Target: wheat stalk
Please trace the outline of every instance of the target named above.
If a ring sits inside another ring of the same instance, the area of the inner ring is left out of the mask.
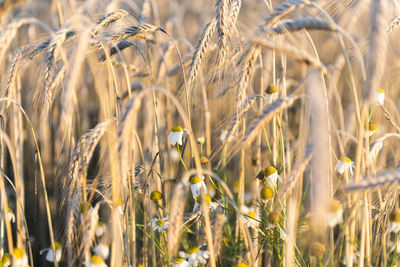
[[[102,31],[110,25],[114,23],[124,17],[129,15],[130,14],[126,11],[121,9],[109,13],[104,16],[101,18],[99,20],[94,27],[90,35],[91,37],[92,38],[93,38],[100,34],[101,32]]]
[[[391,185],[397,183],[395,184],[400,183],[400,171],[398,170],[393,170],[395,171],[384,172],[379,174],[375,177],[364,177],[360,182],[354,183],[344,187],[344,189],[350,193],[351,192],[359,191],[364,190],[374,190],[382,187]]]
[[[306,7],[311,4],[311,1],[305,0],[290,0],[285,2],[284,2],[273,9],[271,13],[265,18],[264,23],[261,27],[268,27],[274,24],[280,19],[283,17],[288,15],[293,12],[297,10],[300,10]]]
[[[282,34],[288,32],[293,32],[301,30],[318,30],[333,31],[337,31],[338,29],[335,25],[327,21],[321,19],[309,18],[305,18],[307,19],[302,19],[292,20],[281,24],[275,27],[269,28],[268,28],[263,32],[266,34],[273,34],[271,33]]]

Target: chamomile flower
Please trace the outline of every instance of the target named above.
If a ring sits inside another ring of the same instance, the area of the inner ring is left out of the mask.
[[[171,131],[169,135],[169,142],[173,145],[175,146],[178,143],[180,145],[184,144],[183,143],[183,137],[184,129],[180,126],[175,126],[171,128]]]
[[[278,180],[281,181],[281,178],[277,171],[275,167],[271,166],[268,166],[263,172],[265,179],[268,185],[274,188],[278,187],[277,186]]]
[[[339,223],[342,223],[343,218],[343,210],[342,206],[340,202],[334,199],[329,203],[328,207],[327,205],[327,210],[326,217],[327,223],[330,227],[334,227],[335,226]]]
[[[365,129],[364,136],[365,137],[369,137],[373,135],[377,130],[377,125],[373,122],[369,122],[368,129]]]
[[[382,105],[384,104],[385,94],[383,89],[379,89],[375,91],[374,99],[374,103],[377,105]]]
[[[269,85],[265,91],[267,93],[266,97],[269,102],[270,103],[271,103],[277,100],[279,95],[279,90],[277,86],[275,85]]]
[[[28,263],[28,258],[24,250],[19,248],[14,248],[13,253],[13,267],[27,267]]]
[[[199,247],[195,247],[190,249],[185,253],[186,252],[179,252],[179,257],[185,258],[189,263],[190,266],[196,266],[200,263],[201,264],[206,264],[209,257],[209,252],[206,250],[200,250],[200,248]]]
[[[120,197],[119,196],[116,200],[115,205],[121,216],[122,214],[123,216],[124,210],[124,203],[122,198]]]
[[[1,264],[0,266],[2,267],[6,267],[10,266],[11,263],[10,256],[8,253],[5,253],[1,258]]]
[[[310,246],[310,255],[314,257],[320,257],[324,254],[325,250],[325,246],[322,243],[318,242],[312,242]]]
[[[394,232],[396,233],[400,231],[400,211],[399,209],[395,209],[389,214],[389,218],[388,227],[386,231],[386,233]]]
[[[171,266],[174,267],[188,267],[190,266],[189,262],[184,259],[183,257],[180,257],[176,259],[171,262]]]
[[[260,191],[260,199],[264,201],[266,201],[274,197],[275,192],[273,187],[269,186],[264,186]]]
[[[95,254],[102,257],[105,261],[108,258],[109,254],[109,249],[108,245],[103,243],[100,243],[94,247],[92,249]]]
[[[197,142],[199,145],[203,145],[205,142],[205,138],[204,137],[200,137],[197,139]]]
[[[211,201],[211,199],[209,195],[205,193],[205,194],[201,195],[204,197],[205,202],[208,207],[209,210],[213,210],[217,208],[218,204]],[[195,199],[194,209],[193,207],[193,212],[199,211],[201,207],[201,200],[200,196]]]
[[[158,230],[160,232],[168,228],[169,222],[168,223],[167,218],[163,218],[159,219],[158,218],[154,218],[152,221],[152,226],[154,230]],[[149,224],[150,226],[150,223]]]
[[[15,222],[15,215],[11,209],[9,207],[8,209],[7,216],[9,221],[13,223]]]
[[[150,196],[150,199],[154,201],[158,201],[162,199],[162,193],[159,191],[156,190],[152,192]]]
[[[247,207],[246,205],[242,205],[241,207],[241,211],[245,216],[245,223],[247,227],[252,227],[250,228],[256,229],[258,225],[260,219],[259,216],[256,211],[252,208]]]
[[[346,171],[349,171],[352,176],[353,174],[353,169],[355,168],[355,164],[350,158],[346,157],[343,157],[339,159],[334,170],[340,174],[342,174]]]
[[[234,193],[238,193],[239,191],[239,180],[237,180],[234,182],[233,189]]]
[[[106,225],[103,222],[99,221],[96,227],[95,234],[98,237],[102,236],[104,233],[106,229]]]
[[[207,190],[204,180],[204,177],[201,177],[195,176],[190,179],[190,188],[194,199],[196,199],[200,194],[204,193],[208,193]]]
[[[50,247],[51,248],[46,248],[41,250],[40,252],[40,256],[41,255],[46,252],[46,260],[50,262],[54,262],[54,257],[52,248]],[[56,242],[55,243],[55,252],[56,257],[55,257],[58,263],[61,259],[62,255],[62,247],[60,243]]]
[[[97,255],[92,255],[89,261],[84,262],[84,265],[88,267],[107,267],[103,258]]]

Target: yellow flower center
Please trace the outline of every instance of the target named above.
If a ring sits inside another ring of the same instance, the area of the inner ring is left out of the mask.
[[[115,202],[116,206],[122,206],[123,204],[123,199],[120,197],[118,197]]]
[[[343,157],[342,156],[341,161],[347,163],[351,163],[351,159],[347,157]]]
[[[156,224],[159,226],[163,226],[165,223],[165,221],[163,220],[160,220],[156,221]]]
[[[103,227],[104,225],[104,223],[100,221],[99,221],[97,225],[97,227]]]
[[[234,184],[234,189],[237,190],[239,189],[239,181],[235,181]]]
[[[336,200],[331,200],[333,201],[329,204],[328,208],[328,212],[333,213],[334,213],[340,210],[341,206],[340,202]]]
[[[400,210],[396,209],[392,211],[389,216],[390,221],[396,223],[400,223]]]
[[[384,90],[379,88],[380,89],[377,89],[378,92],[383,93],[384,93]]]
[[[94,255],[91,257],[91,262],[94,264],[103,264],[104,262],[104,261],[100,256]]]
[[[55,242],[55,248],[56,250],[61,249],[61,244],[59,242]]]
[[[266,186],[262,188],[260,192],[260,198],[264,200],[266,200],[271,199],[274,195],[274,190],[273,188],[269,186]]]
[[[245,263],[240,263],[235,266],[236,267],[248,267],[249,265]]]
[[[183,130],[184,129],[180,126],[175,126],[171,128],[171,131],[174,132],[182,132]]]
[[[209,162],[207,158],[208,157],[203,156],[200,158],[201,164],[207,164]]]
[[[178,258],[173,261],[174,264],[178,264],[183,262],[183,258]]]
[[[13,212],[9,207],[8,209],[8,213],[14,214],[13,213]]]
[[[189,253],[187,254],[192,254],[197,253],[200,249],[197,247],[193,247],[195,248],[190,248],[187,252]]]
[[[209,195],[207,194],[203,194],[202,197],[203,195],[206,204],[209,205],[211,203],[211,199]]]
[[[274,224],[280,223],[279,222],[281,218],[280,214],[278,213],[279,212],[273,211],[268,215],[267,221],[268,220],[269,223]]]
[[[266,93],[270,95],[276,93],[280,92],[279,91],[278,87],[275,85],[269,85],[266,90]]]
[[[272,166],[267,167],[264,171],[266,177],[267,175],[267,177],[271,175],[272,174],[276,173],[278,171]]]
[[[14,248],[13,253],[14,256],[18,259],[22,259],[22,257],[23,257],[25,253],[23,249],[18,248]]]
[[[194,177],[192,177],[190,181],[191,184],[194,184],[202,182],[202,179],[200,177],[196,176]]]
[[[9,264],[10,262],[10,257],[8,253],[5,253],[2,258],[3,265]]]
[[[369,125],[369,131],[376,131],[377,130],[377,126],[374,122],[370,122]]]
[[[157,191],[153,191],[151,194],[150,199],[154,201],[157,201],[161,199],[162,197],[162,196],[161,192],[160,192],[156,190]]]
[[[256,212],[254,211],[249,211],[247,215],[251,218],[255,219],[256,217]]]
[[[79,206],[80,213],[83,214],[90,210],[91,206],[91,204],[89,202],[85,201],[83,202],[81,202]]]
[[[318,242],[313,242],[310,247],[310,252],[311,256],[318,257],[322,256],[325,251],[325,246],[322,244]]]

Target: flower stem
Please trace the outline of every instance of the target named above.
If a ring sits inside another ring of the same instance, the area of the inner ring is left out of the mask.
[[[185,164],[182,158],[179,146],[178,142],[177,144],[176,144],[179,157],[182,164],[186,172],[188,172]]]

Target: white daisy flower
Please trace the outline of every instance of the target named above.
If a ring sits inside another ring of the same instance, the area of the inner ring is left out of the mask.
[[[90,267],[107,267],[103,258],[97,255],[92,255],[94,256],[91,256],[90,260],[83,263],[85,266]]]
[[[181,258],[178,258],[171,262],[171,266],[174,267],[190,267],[190,265],[188,261],[186,261],[183,257],[179,257]]]
[[[46,260],[50,262],[54,262],[54,257],[52,248],[50,247],[51,248],[46,248],[41,250],[40,252],[40,256],[41,255],[46,252]],[[56,242],[55,243],[55,249],[56,257],[55,257],[58,263],[61,259],[62,255],[62,247],[60,243]]]
[[[384,104],[385,94],[383,89],[379,89],[375,91],[374,99],[374,103],[377,105],[382,105]]]
[[[200,248],[199,247],[195,247],[190,249],[185,253],[186,252],[179,252],[179,257],[185,258],[185,260],[187,260],[189,262],[190,266],[196,266],[200,263],[201,264],[206,264],[209,257],[209,252],[206,250],[200,250]]]
[[[152,221],[152,226],[154,230],[158,230],[160,232],[168,228],[169,222],[168,223],[166,216],[165,218],[157,219],[159,218],[154,218]],[[150,223],[149,224],[150,226]]]
[[[245,221],[244,221],[247,227],[250,227],[257,230],[258,224],[260,220],[259,216],[254,209],[255,208],[250,208],[245,205],[242,205],[241,207],[241,211],[244,215]]]
[[[28,258],[24,250],[19,248],[14,248],[13,253],[13,267],[27,267],[28,263]]]
[[[369,137],[373,135],[377,130],[377,125],[373,122],[369,122],[368,130],[367,128],[364,133],[364,137]]]
[[[349,171],[351,175],[353,175],[353,171],[355,167],[355,163],[349,158],[347,157],[343,157],[339,159],[334,170],[340,174],[342,174],[346,171]]]
[[[95,233],[96,237],[101,237],[104,233],[106,229],[106,225],[102,222],[99,221],[96,227]]]
[[[388,227],[386,231],[386,233],[390,233],[392,232],[396,233],[400,231],[400,211],[399,209],[395,209],[389,214],[389,218]]]
[[[204,137],[200,137],[197,139],[197,143],[201,145],[203,145],[205,142],[205,138]]]
[[[13,212],[9,207],[8,210],[7,216],[9,221],[13,223],[15,222],[15,216]]]
[[[224,129],[221,130],[220,139],[223,143],[226,139],[228,134],[228,130],[224,128]]]
[[[210,196],[207,194],[203,194],[203,196],[205,199],[206,205],[207,205],[209,210],[215,210],[218,206],[218,204],[214,202],[212,202]],[[199,197],[198,196],[195,200],[194,209],[193,207],[193,212],[196,212],[200,210],[201,206],[201,198]]]
[[[279,90],[277,86],[273,85],[269,85],[265,91],[267,93],[266,98],[267,99],[269,103],[271,103],[277,100],[279,96]]]
[[[208,193],[207,190],[204,180],[204,177],[201,177],[195,176],[190,179],[190,186],[193,197],[195,200],[200,194],[204,193]]]
[[[333,227],[340,223],[342,223],[343,218],[343,210],[342,206],[340,202],[334,199],[329,204],[327,208],[327,212],[326,216],[327,224],[331,227]]]
[[[95,254],[102,257],[105,261],[108,258],[109,254],[109,249],[108,245],[103,243],[100,243],[94,247],[92,249]]]
[[[10,255],[7,253],[6,253],[1,257],[0,261],[1,265],[0,266],[5,267],[7,267],[11,265]]]
[[[280,176],[275,168],[276,167],[270,166],[264,170],[264,176],[268,185],[274,188],[277,188],[278,179],[280,181],[282,181],[281,176]]]
[[[183,135],[184,129],[180,126],[175,126],[171,128],[171,131],[169,135],[169,142],[173,145],[175,146],[178,142],[179,145],[182,145],[183,143]]]

